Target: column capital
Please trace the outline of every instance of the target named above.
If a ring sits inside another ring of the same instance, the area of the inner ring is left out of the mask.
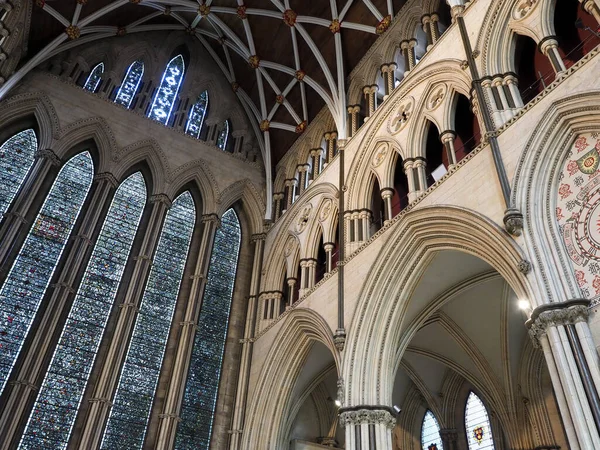
[[[568,325],[573,325],[580,322],[586,322],[590,314],[589,310],[590,300],[582,298],[568,300],[564,302],[555,302],[542,305],[534,309],[529,320],[527,320],[526,325],[529,330],[529,335],[533,342],[535,347],[539,348],[539,339],[543,337],[547,332],[547,328]]]
[[[102,172],[94,176],[94,181],[99,181],[97,182],[105,181],[109,183],[113,188],[115,188],[119,185],[119,181],[118,180],[112,173],[108,172]]]
[[[359,113],[360,111],[360,105],[350,105],[352,106],[348,106],[347,110],[349,114]]]
[[[251,235],[251,242],[264,241],[266,238],[267,234],[265,233],[257,233]],[[283,195],[282,193],[281,195]]]
[[[557,48],[558,46],[558,42],[556,38],[556,36],[547,36],[541,40],[538,45],[539,50],[542,54],[547,55],[548,50],[552,48]]]
[[[402,40],[400,43],[400,47],[403,51],[404,50],[409,48],[409,40]]]
[[[431,19],[431,15],[427,13],[421,16],[421,22],[424,26],[430,23]]]
[[[150,196],[149,202],[152,203],[164,204],[168,208],[172,207],[172,202],[168,195],[163,193],[159,193],[161,194],[154,194]]]
[[[363,424],[384,424],[389,430],[393,429],[396,424],[396,419],[392,408],[381,405],[362,405],[358,406],[340,408],[339,422],[342,427]]]
[[[364,86],[363,89],[363,93],[366,94],[375,94],[378,90],[378,86],[376,85],[370,85],[368,86]]]
[[[456,137],[456,132],[452,130],[446,130],[441,133],[440,134],[440,138],[441,142],[445,144],[449,141],[453,141]]]
[[[337,132],[335,131],[329,131],[331,132],[326,132],[324,135],[325,140],[328,140],[326,141],[337,139]]]
[[[214,223],[218,228],[220,225],[220,219],[218,215],[214,213],[211,213],[207,214],[203,214],[201,218],[201,222],[205,224],[210,223]]]
[[[34,155],[35,159],[47,159],[50,163],[51,165],[55,166],[59,166],[61,165],[61,161],[60,159],[55,153],[52,149],[40,149],[42,150],[37,150]]]

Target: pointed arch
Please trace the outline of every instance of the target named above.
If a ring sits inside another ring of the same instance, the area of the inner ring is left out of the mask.
[[[421,431],[421,440],[422,450],[429,450],[430,448],[434,448],[438,450],[444,450],[440,434],[440,427],[438,422],[435,416],[432,411],[428,409],[425,414],[422,422]],[[432,447],[433,444],[436,447]]]
[[[494,450],[494,446],[491,426],[487,409],[479,397],[471,390],[467,398],[465,409],[465,427],[468,445],[469,450]]]
[[[85,82],[83,88],[91,92],[96,92],[100,84],[105,67],[103,62],[100,62],[92,69]]]
[[[0,185],[2,188],[0,191],[0,216],[2,216],[8,209],[35,160],[35,155],[38,148],[36,135],[33,129],[29,128],[14,135],[3,143],[0,147]]]
[[[200,95],[195,103],[191,106],[186,125],[185,132],[199,140],[202,133],[205,118],[208,110],[209,102],[208,91],[204,90]]]
[[[160,85],[157,90],[151,107],[147,116],[165,125],[168,124],[178,93],[184,77],[185,69],[185,61],[181,53],[170,60],[163,74]]]
[[[217,147],[224,151],[228,151],[228,143],[230,132],[230,123],[229,119],[226,119],[223,124],[221,129],[219,132],[216,142]]]
[[[122,83],[117,92],[114,102],[123,106],[128,109],[129,109],[134,98],[137,93],[139,87],[143,76],[145,67],[143,62],[141,60],[137,60],[130,64],[124,77]]]

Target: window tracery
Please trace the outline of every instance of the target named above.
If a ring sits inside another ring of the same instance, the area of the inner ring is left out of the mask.
[[[94,168],[90,153],[84,152],[73,157],[63,166],[39,212],[19,253],[12,266],[0,292],[0,392],[4,389],[7,379],[19,353],[70,234],[92,182]]]
[[[13,200],[27,173],[33,164],[37,147],[37,141],[35,133],[32,129],[27,129],[13,136],[4,142],[0,148],[0,186],[3,186],[0,190],[0,216],[5,213]]]
[[[465,426],[469,450],[494,450],[493,437],[488,414],[485,406],[479,397],[472,391],[468,397],[465,412]]]
[[[100,62],[93,68],[88,77],[84,85],[84,89],[92,92],[96,92],[101,81],[102,76],[104,72],[104,63]]]
[[[136,172],[124,181],[116,192],[86,269],[55,351],[47,371],[19,446],[19,449],[66,448],[76,416],[121,279],[135,236],[146,200],[146,188],[143,176],[140,172]]]
[[[440,429],[439,424],[433,413],[429,410],[427,410],[422,423],[421,434],[421,438],[422,450],[443,450],[442,441],[440,435]]]
[[[129,109],[133,99],[136,94],[142,79],[144,72],[144,63],[138,59],[130,65],[115,98],[114,102],[124,106]]]
[[[216,145],[222,150],[226,150],[228,141],[230,128],[229,121],[230,120],[225,120],[222,128],[217,138]]]
[[[182,407],[180,413],[181,421],[178,426],[175,448],[182,450],[190,449],[205,449],[209,448],[226,338],[241,240],[241,228],[237,215],[233,209],[229,209],[221,218],[221,227],[217,230],[213,246],[202,307],[198,323]]]
[[[193,231],[196,213],[192,196],[188,190],[178,197],[167,214],[135,325],[122,371],[101,448],[106,449],[123,448],[132,449],[141,448],[143,443],[165,350]]]
[[[192,106],[190,110],[189,117],[186,126],[185,132],[190,135],[198,139],[202,131],[202,128],[208,107],[208,93],[205,89],[200,95],[198,99]]]
[[[155,95],[148,117],[166,125],[168,122],[182,82],[185,70],[185,63],[182,55],[177,55],[168,64],[163,74],[160,85]]]

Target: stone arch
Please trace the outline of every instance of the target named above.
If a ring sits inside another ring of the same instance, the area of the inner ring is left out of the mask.
[[[454,250],[470,254],[486,262],[498,271],[512,288],[519,298],[531,298],[534,294],[526,278],[519,270],[519,264],[523,259],[522,252],[512,239],[493,222],[469,210],[453,207],[425,207],[403,217],[378,258],[379,263],[371,269],[368,279],[360,294],[358,304],[348,338],[346,356],[343,368],[347,378],[346,404],[389,404],[391,397],[391,389],[401,336],[399,330],[404,310],[423,272],[434,254],[442,250]],[[383,267],[393,269],[383,271]],[[392,263],[401,260],[402,264]]]
[[[261,381],[253,395],[248,407],[248,422],[245,428],[248,432],[243,435],[243,448],[286,448],[288,444],[285,440],[285,420],[291,407],[290,399],[296,379],[312,346],[313,342],[320,342],[329,349],[333,357],[339,377],[340,358],[333,341],[333,331],[322,317],[312,310],[303,308],[295,308],[285,318],[281,327],[267,356],[259,377]],[[279,386],[278,392],[273,392],[273,386]]]
[[[262,219],[265,213],[265,207],[264,202],[257,189],[249,179],[240,180],[231,185],[220,193],[217,203],[218,205],[217,214],[220,218],[236,201],[241,201],[248,216],[248,220],[251,234],[259,233],[262,229]]]
[[[212,173],[207,163],[203,159],[198,159],[179,167],[173,171],[168,193],[175,193],[188,182],[194,182],[198,187],[201,193],[203,201],[203,209],[202,214],[209,214],[218,212],[218,202],[221,195],[216,179]]]
[[[113,157],[113,175],[119,180],[128,169],[136,164],[143,162],[147,164],[151,174],[153,183],[152,184],[153,189],[151,194],[160,194],[165,192],[170,180],[170,170],[165,156],[160,147],[152,138],[148,140],[140,141],[120,149]]]

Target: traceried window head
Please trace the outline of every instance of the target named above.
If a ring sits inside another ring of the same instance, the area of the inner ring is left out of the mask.
[[[142,174],[138,171],[126,179],[116,191],[65,323],[55,351],[39,391],[18,449],[66,448],[101,340],[137,230],[146,201],[146,186]]]
[[[104,64],[105,63],[101,62],[95,66],[90,73],[83,87],[87,90],[91,92],[96,92],[101,81],[101,78],[104,72]]]
[[[35,133],[32,129],[27,129],[11,137],[0,146],[0,187],[0,216],[5,213],[13,200],[25,177],[34,162],[35,154],[37,150],[37,141]]]
[[[188,190],[180,195],[173,203],[166,217],[137,317],[133,333],[114,399],[101,448],[105,449],[126,448],[131,450],[142,448],[144,439],[169,333],[193,231],[195,223],[196,212],[192,196]]]
[[[175,445],[178,450],[190,450],[194,449],[208,450],[211,436],[228,326],[241,241],[241,229],[237,215],[233,209],[229,209],[222,217],[221,224],[216,233],[212,251],[203,301],[198,322],[198,329],[196,333],[180,417],[181,421],[178,426]]]
[[[443,450],[442,441],[440,435],[440,428],[438,422],[433,413],[428,409],[422,422],[421,435],[422,450]]]
[[[208,107],[208,93],[205,89],[200,95],[198,99],[192,106],[189,113],[188,120],[186,126],[185,132],[190,135],[198,139],[202,131],[202,128]]]
[[[182,55],[177,55],[168,64],[162,77],[160,85],[155,95],[148,117],[166,125],[168,122],[182,82],[185,70],[185,63]]]
[[[484,404],[478,396],[472,391],[468,397],[465,412],[465,426],[469,450],[494,450],[493,437],[488,414]]]
[[[93,163],[89,152],[84,152],[73,157],[61,169],[38,214],[17,257],[16,258],[0,291],[0,392],[2,391],[22,346],[61,255],[92,183],[93,175]]]
[[[144,72],[144,63],[138,59],[130,65],[115,98],[114,102],[129,108],[131,105],[133,99],[136,94],[142,79]]]
[[[230,128],[229,120],[225,120],[217,138],[216,144],[220,149],[225,150],[227,149],[227,145],[229,136]]]

